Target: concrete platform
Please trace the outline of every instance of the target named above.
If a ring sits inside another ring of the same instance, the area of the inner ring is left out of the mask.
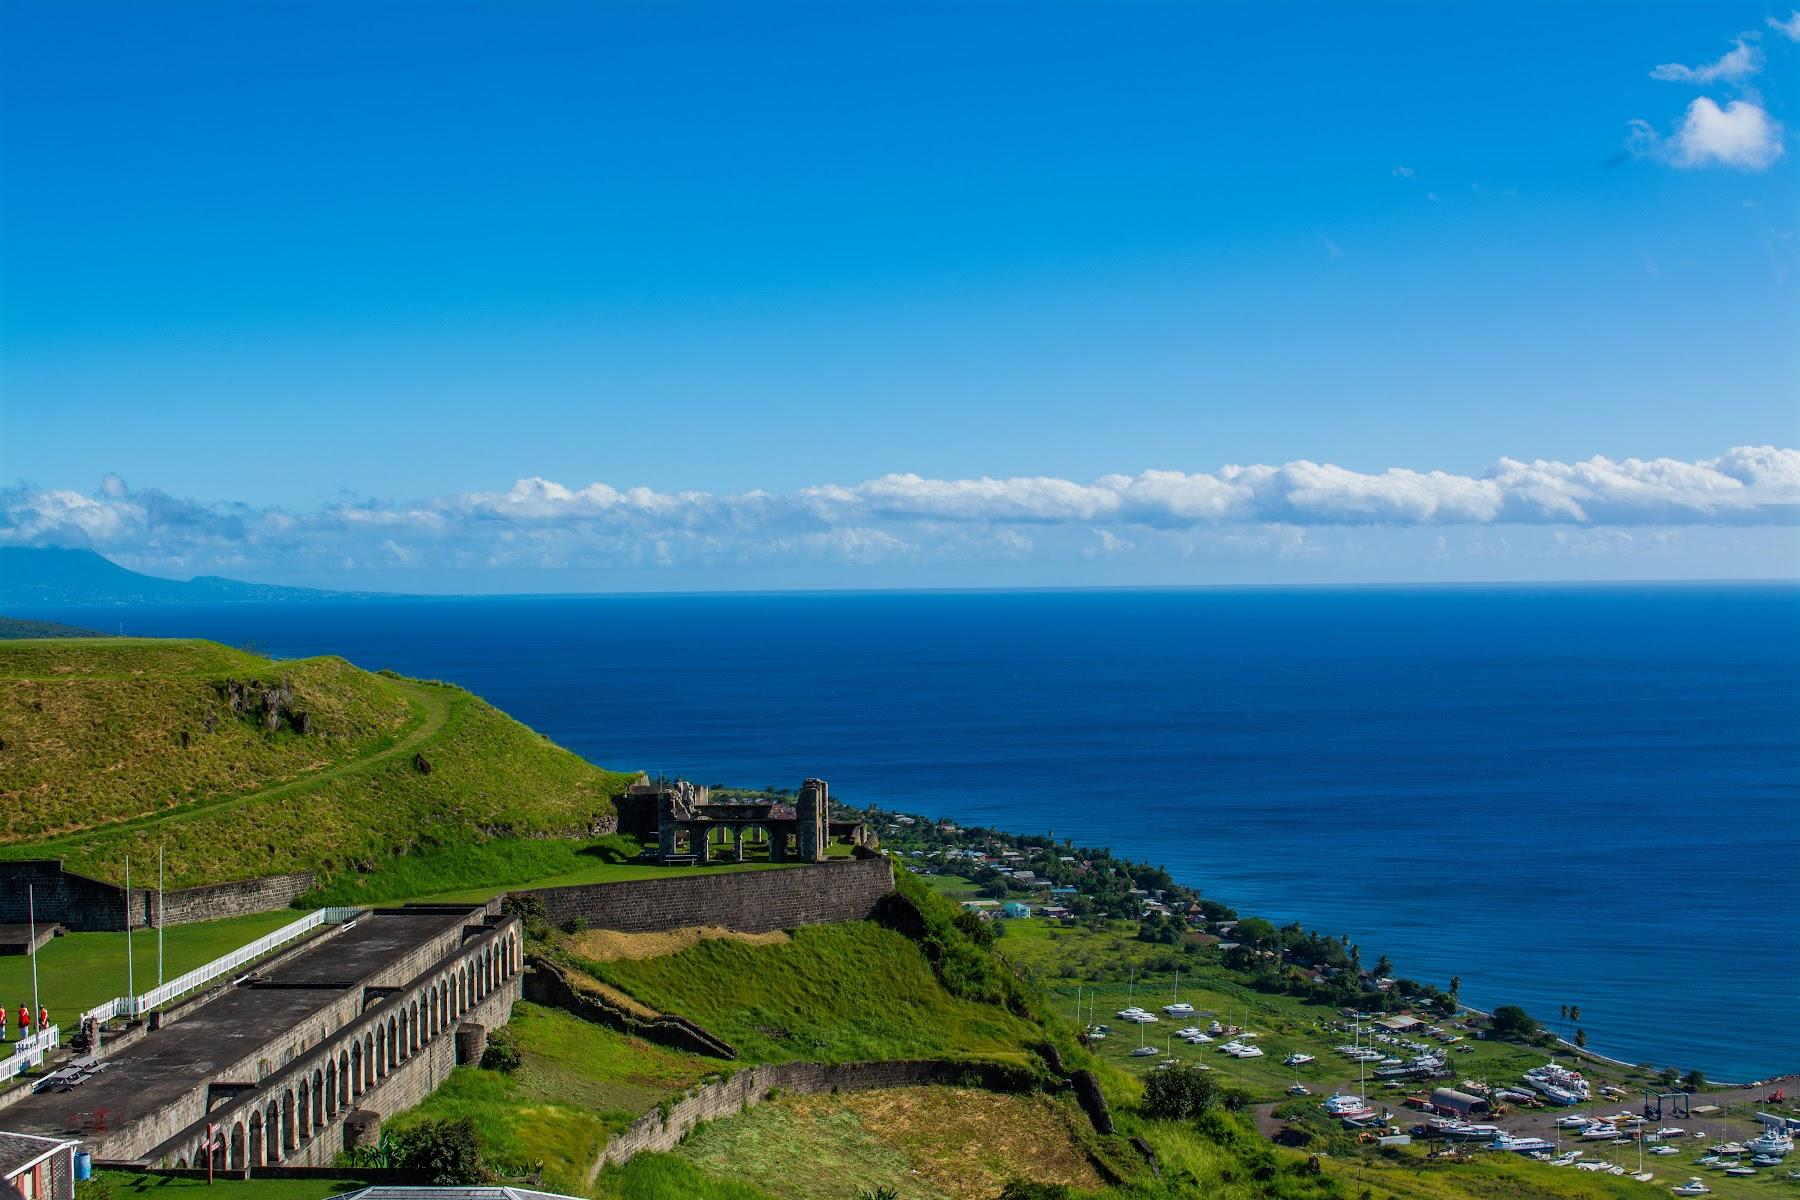
[[[32,940],[32,926],[28,923],[16,924],[0,924],[0,955],[27,955],[35,948],[40,948],[51,940],[61,930],[62,926],[51,923],[37,923],[35,946]]]
[[[100,1053],[105,1071],[66,1091],[32,1093],[0,1110],[0,1124],[17,1131],[90,1138],[119,1130],[153,1114],[178,1107],[215,1083],[252,1083],[283,1065],[275,1048],[311,1027],[314,1042],[362,1007],[362,990],[373,978],[395,986],[416,971],[412,961],[465,923],[468,912],[379,910],[359,919],[348,928],[230,988],[217,998],[191,1008],[116,1053]]]

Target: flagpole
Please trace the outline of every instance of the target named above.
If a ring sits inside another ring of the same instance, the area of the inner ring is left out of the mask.
[[[164,873],[164,847],[159,843],[159,876],[157,906],[157,925],[158,987],[162,985],[164,981],[163,935]]]
[[[135,996],[132,925],[132,914],[129,855],[125,856],[125,918],[127,938],[128,996]]]
[[[36,961],[37,942],[35,935],[35,910],[34,887],[28,883],[28,914],[30,926],[31,965],[32,975],[34,1016],[41,1011],[38,988],[38,977]]]

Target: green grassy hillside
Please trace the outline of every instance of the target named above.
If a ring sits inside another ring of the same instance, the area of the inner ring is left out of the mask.
[[[164,844],[171,887],[305,868],[340,877],[378,870],[400,856],[506,837],[588,833],[607,822],[626,777],[590,765],[459,688],[360,670],[339,658],[278,661],[200,640],[107,639],[4,641],[0,651],[0,857],[61,857],[75,870],[118,881],[127,855],[149,865]]]

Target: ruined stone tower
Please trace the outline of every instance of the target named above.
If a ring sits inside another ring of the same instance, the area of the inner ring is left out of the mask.
[[[795,803],[797,820],[796,843],[797,857],[804,862],[824,861],[829,840],[830,801],[827,782],[810,777],[804,781]]]

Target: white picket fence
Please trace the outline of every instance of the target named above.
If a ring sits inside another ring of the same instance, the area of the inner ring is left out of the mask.
[[[116,998],[83,1013],[83,1021],[94,1019],[104,1022],[120,1016],[139,1016],[222,977],[280,947],[323,925],[345,923],[365,910],[349,907],[322,908],[140,995]]]
[[[14,1053],[4,1059],[0,1059],[0,1079],[10,1079],[39,1064],[50,1050],[59,1045],[59,1029],[54,1025],[16,1043]]]

